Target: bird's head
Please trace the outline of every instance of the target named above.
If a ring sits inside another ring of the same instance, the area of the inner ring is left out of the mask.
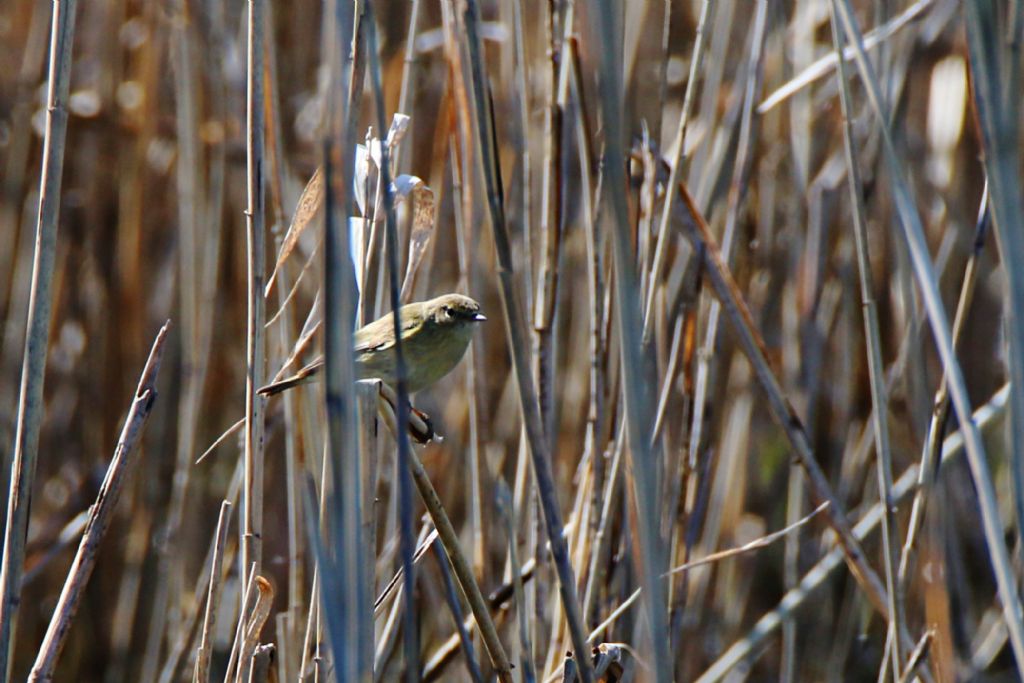
[[[461,325],[483,321],[487,319],[480,313],[480,305],[470,297],[458,294],[448,294],[432,300],[428,303],[428,314],[437,325]]]

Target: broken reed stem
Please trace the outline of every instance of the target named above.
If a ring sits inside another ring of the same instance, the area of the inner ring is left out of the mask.
[[[31,492],[34,484],[38,454],[39,433],[43,412],[43,387],[50,330],[53,276],[68,114],[67,107],[77,0],[54,0],[50,40],[46,117],[35,245],[16,427],[0,579],[0,680],[8,680],[18,606],[20,597]]]
[[[99,545],[111,522],[122,490],[132,471],[136,461],[133,456],[157,396],[156,381],[162,357],[165,338],[171,324],[168,320],[158,333],[147,360],[110,464],[89,516],[79,547],[66,579],[65,584],[28,679],[34,683],[51,681],[57,661],[73,619],[98,558]]]
[[[273,604],[274,591],[269,581],[261,576],[256,576],[254,580],[257,590],[256,601],[251,613],[245,621],[243,638],[238,650],[239,656],[239,664],[234,683],[243,683],[246,679],[242,676],[251,669],[248,664],[252,659],[259,643],[259,636],[269,616]]]
[[[246,633],[247,619],[251,602],[253,602],[252,593],[258,590],[254,580],[256,576],[256,568],[254,563],[241,584],[244,588],[242,591],[238,617],[227,666],[225,672],[224,683],[232,683],[237,666],[241,666],[239,662],[239,650]]]

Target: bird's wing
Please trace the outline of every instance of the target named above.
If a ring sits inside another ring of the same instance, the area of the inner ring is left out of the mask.
[[[394,347],[395,343],[393,324],[393,315],[390,313],[358,330],[355,335],[354,346],[355,353],[383,351]],[[402,339],[407,338],[409,334],[422,324],[422,320],[414,321],[403,317],[402,324]]]

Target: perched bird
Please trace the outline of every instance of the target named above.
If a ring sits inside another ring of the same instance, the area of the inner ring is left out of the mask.
[[[422,390],[448,374],[459,363],[469,344],[476,323],[487,320],[480,312],[480,305],[471,298],[458,294],[447,294],[427,301],[408,304],[400,308],[401,338],[407,374],[407,390],[412,393]],[[391,387],[396,387],[397,376],[393,314],[389,313],[356,331],[354,335],[354,364],[357,379],[378,378]],[[258,394],[269,396],[313,380],[323,367],[324,361],[322,356],[300,370],[293,376],[260,388]]]

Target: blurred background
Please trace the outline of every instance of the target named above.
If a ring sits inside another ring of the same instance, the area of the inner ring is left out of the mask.
[[[879,495],[871,384],[853,218],[855,205],[864,213],[870,290],[877,311],[891,473],[899,495],[893,534],[897,554],[910,526],[911,491],[930,432],[940,442],[959,427],[954,413],[932,426],[933,404],[943,376],[896,206],[899,190],[885,157],[881,128],[853,62],[847,63],[854,159],[862,182],[852,204],[828,0],[676,0],[611,3],[618,45],[603,45],[592,30],[597,4],[501,0],[478,3],[506,215],[523,318],[509,322],[525,331],[587,632],[598,626],[641,585],[641,567],[653,557],[641,538],[637,496],[654,500],[666,569],[747,543],[799,521],[818,505],[740,344],[733,318],[716,308],[704,251],[687,238],[693,224],[680,204],[662,216],[673,164],[724,253],[775,372],[851,525],[871,513]],[[238,497],[241,430],[196,466],[195,460],[245,413],[247,317],[246,2],[81,2],[75,28],[43,417],[12,666],[13,680],[25,678],[46,628],[154,336],[167,318],[172,327],[142,448],[61,657],[56,681],[190,680],[220,501]],[[406,302],[458,290],[477,298],[488,318],[457,370],[413,399],[445,440],[417,449],[454,524],[485,595],[510,583],[509,535],[495,498],[500,481],[513,491],[518,562],[538,561],[523,580],[525,595],[494,600],[499,633],[521,679],[530,660],[540,681],[557,676],[569,643],[531,476],[498,279],[479,138],[472,136],[461,2],[374,1],[386,121],[405,113],[409,126],[391,151],[394,175],[416,176],[421,190],[398,197],[402,274],[412,260]],[[899,163],[919,214],[948,320],[966,296],[958,354],[972,406],[988,408],[982,435],[1018,582],[1021,548],[1006,423],[1008,269],[1022,267],[1024,254],[1003,255],[983,206],[986,148],[973,97],[967,10],[956,0],[851,0],[848,4],[865,35]],[[781,598],[811,576],[836,543],[822,513],[764,547],[676,574],[663,583],[674,679],[867,680],[886,675],[887,624],[840,560],[777,612]],[[958,456],[935,477],[904,579],[903,620],[927,680],[1018,680],[969,468]],[[51,2],[7,0],[0,12],[0,481],[9,487],[31,278],[43,143]],[[334,676],[331,653],[310,616],[313,563],[302,491],[304,471],[318,478],[324,449],[321,388],[267,401],[261,573],[274,586],[273,610],[259,640],[275,644],[278,681]],[[298,0],[266,7],[266,276],[272,272],[304,187],[321,164],[332,26],[323,3]],[[648,328],[642,349],[657,490],[636,492],[625,427],[611,232],[626,229],[638,280],[629,294]],[[264,378],[275,376],[319,311],[323,210],[305,218],[266,298]],[[399,568],[393,437],[384,430],[362,452],[375,598]],[[430,554],[417,562],[418,669],[429,680],[470,680],[454,629],[438,564]],[[625,680],[654,680],[654,657],[640,598],[592,641],[617,657]],[[980,2],[995,18],[981,25],[983,42],[1003,59],[1009,130],[1016,131],[1021,3]],[[602,54],[610,49],[622,71],[626,184],[616,188],[602,165],[607,117],[598,88]],[[383,210],[375,223],[352,222],[362,249],[360,322],[390,311],[383,267]],[[226,576],[213,643],[213,672],[224,675],[240,607],[237,503],[223,562]],[[375,679],[396,680],[406,668],[392,594],[375,620]],[[381,137],[363,42],[353,97],[353,138]],[[867,562],[884,579],[885,558],[876,521],[863,542]],[[626,195],[629,225],[617,227],[608,196]],[[318,333],[296,356],[300,366],[322,348]],[[1019,168],[1019,143],[1013,134],[1001,139]],[[478,640],[474,656],[488,673],[488,660]],[[527,623],[529,653],[520,639],[518,621]]]

